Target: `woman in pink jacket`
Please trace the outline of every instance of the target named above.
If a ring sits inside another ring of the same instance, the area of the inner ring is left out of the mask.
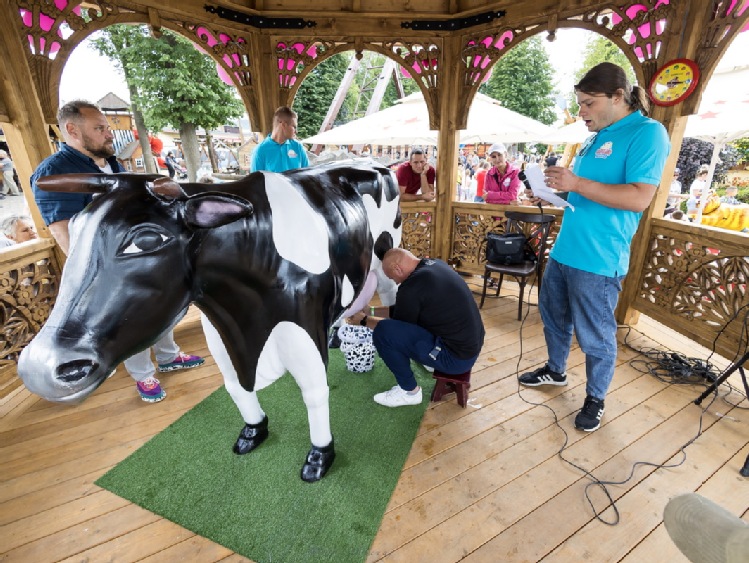
[[[486,203],[503,204],[519,204],[518,195],[521,183],[518,176],[520,170],[507,161],[507,151],[506,146],[500,143],[495,143],[489,149],[489,162],[493,165],[487,174],[484,186],[485,198]]]

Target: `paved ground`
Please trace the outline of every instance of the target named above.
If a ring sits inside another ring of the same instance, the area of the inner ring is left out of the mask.
[[[28,214],[28,206],[25,199],[24,194],[20,196],[6,196],[4,199],[0,200],[0,219],[4,218],[12,214]]]

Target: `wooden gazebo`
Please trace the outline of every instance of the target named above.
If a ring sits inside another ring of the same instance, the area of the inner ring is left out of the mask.
[[[208,51],[234,81],[253,123],[269,131],[274,108],[291,103],[304,77],[319,63],[337,52],[372,50],[389,57],[410,71],[425,96],[432,127],[439,130],[439,152],[450,155],[458,150],[457,130],[464,128],[473,96],[492,65],[523,39],[542,32],[551,41],[558,29],[576,27],[597,32],[616,43],[632,62],[639,84],[647,84],[658,68],[675,57],[693,59],[703,74],[694,94],[681,104],[655,108],[651,115],[665,124],[672,138],[672,152],[663,177],[670,179],[687,118],[699,104],[702,92],[722,54],[749,19],[746,1],[647,0],[623,6],[604,1],[444,2],[425,0],[417,8],[396,2],[322,1],[313,6],[300,1],[203,3],[190,0],[155,7],[148,2],[78,2],[74,0],[4,0],[0,22],[0,55],[5,63],[0,88],[0,120],[25,189],[34,167],[51,152],[50,125],[54,128],[61,72],[72,50],[91,33],[116,23],[147,23],[157,36],[164,27],[178,32]],[[746,236],[660,220],[668,189],[665,185],[646,214],[633,247],[632,265],[621,300],[619,320],[625,324],[640,310],[706,345],[719,334],[717,349],[730,357],[739,328],[729,324],[737,310],[746,303]],[[505,209],[454,201],[455,159],[444,158],[438,170],[436,203],[405,203],[405,242],[415,253],[460,261],[462,271],[480,273],[485,232],[496,228]],[[38,216],[28,188],[25,193],[43,239],[6,253],[2,260],[3,292],[16,296],[5,301],[6,339],[2,356],[11,360],[47,316],[62,259]],[[19,300],[15,294],[31,276],[36,291]]]
[[[115,377],[80,410],[65,409],[30,396],[15,374],[15,359],[47,318],[56,296],[63,259],[35,206],[28,181],[36,165],[51,153],[50,128],[54,131],[61,73],[72,50],[93,32],[116,23],[148,24],[156,36],[165,28],[178,32],[206,50],[234,81],[254,126],[269,132],[274,109],[292,101],[307,73],[329,56],[344,50],[379,52],[409,70],[424,95],[442,155],[455,154],[473,96],[492,65],[522,40],[542,32],[551,41],[560,28],[585,28],[616,42],[632,63],[639,83],[645,85],[659,68],[677,57],[695,60],[703,76],[691,97],[675,106],[653,108],[652,116],[665,124],[673,144],[663,177],[671,178],[688,116],[694,113],[719,59],[749,19],[749,0],[643,0],[624,4],[591,0],[536,0],[525,2],[474,0],[367,0],[146,1],[3,0],[0,6],[0,121],[41,238],[0,253],[0,304],[4,324],[0,344],[0,406],[4,484],[0,502],[0,524],[12,560],[36,561],[69,558],[140,560],[241,560],[232,553],[91,486],[96,477],[221,384],[212,366],[170,379],[169,389],[190,389],[167,399],[165,410],[133,410],[131,380]],[[557,445],[544,431],[532,436],[525,415],[536,423],[543,415],[513,399],[518,389],[511,370],[539,365],[546,352],[537,314],[519,339],[513,305],[494,302],[483,310],[491,340],[476,369],[484,375],[471,391],[487,408],[454,410],[450,404],[433,408],[404,471],[406,481],[450,500],[437,510],[401,487],[368,559],[456,561],[471,553],[473,560],[498,561],[507,553],[520,560],[539,560],[545,552],[526,536],[538,527],[559,561],[674,559],[660,521],[664,497],[702,486],[746,511],[746,494],[736,492],[735,472],[715,460],[746,459],[745,414],[723,403],[712,410],[745,426],[712,423],[710,447],[695,453],[677,481],[651,476],[629,496],[629,520],[646,522],[635,539],[610,534],[606,526],[590,531],[584,510],[568,511],[579,495],[566,486],[574,480],[554,465]],[[618,320],[623,325],[636,325],[640,312],[683,335],[682,350],[699,344],[730,359],[745,345],[749,235],[661,219],[669,187],[666,182],[645,214],[634,242],[631,265],[620,301]],[[665,463],[674,454],[662,444],[691,439],[693,418],[679,389],[662,389],[623,364],[636,354],[622,347],[614,406],[606,411],[616,440],[584,441],[575,455],[619,469],[619,455],[649,437],[650,451]],[[403,202],[404,244],[416,253],[451,260],[465,273],[481,274],[485,233],[501,229],[505,211],[525,209],[455,201],[456,158],[442,158],[439,164],[436,202]],[[180,338],[199,353],[200,333],[194,313]],[[505,480],[492,494],[472,488],[490,485],[499,466]],[[521,343],[529,353],[515,360],[504,342]],[[549,399],[565,416],[571,411],[564,394]],[[582,354],[573,350],[572,369],[584,371]],[[456,475],[467,475],[460,488],[447,486]],[[539,483],[560,485],[539,493]],[[512,525],[513,519],[527,521],[527,527]],[[552,511],[535,510],[536,506],[557,507]]]

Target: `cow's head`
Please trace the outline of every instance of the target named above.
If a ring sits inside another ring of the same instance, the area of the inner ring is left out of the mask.
[[[207,230],[216,228],[252,214],[252,204],[236,196],[214,192],[187,197],[177,184],[160,176],[125,174],[72,174],[45,178],[38,181],[38,187],[48,191],[88,192],[101,194],[70,222],[70,252],[63,272],[56,304],[44,327],[21,354],[17,372],[31,391],[50,401],[79,402],[99,386],[119,362],[150,345],[176,321],[192,300],[193,263]]]

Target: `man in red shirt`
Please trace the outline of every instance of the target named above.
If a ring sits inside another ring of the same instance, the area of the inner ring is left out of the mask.
[[[428,164],[425,154],[421,149],[415,149],[411,153],[409,162],[405,162],[398,167],[396,171],[396,175],[400,190],[400,197],[401,201],[432,201],[435,197],[435,178],[436,174],[434,168]]]

